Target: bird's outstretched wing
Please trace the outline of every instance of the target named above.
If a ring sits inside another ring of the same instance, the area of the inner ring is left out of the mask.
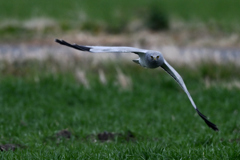
[[[140,49],[132,47],[123,47],[107,46],[84,46],[75,44],[71,44],[63,40],[56,39],[55,41],[60,44],[63,45],[74,48],[78,50],[91,52],[94,53],[132,53],[141,54],[141,53],[143,54],[147,52],[149,50]]]
[[[205,116],[199,111],[194,102],[189,92],[188,91],[186,86],[182,78],[174,68],[169,64],[168,63],[165,59],[164,62],[162,66],[161,67],[176,80],[176,81],[184,91],[187,95],[191,103],[197,112],[198,114],[205,122],[209,127],[216,131],[218,131],[218,130],[217,126],[208,120],[206,116]]]

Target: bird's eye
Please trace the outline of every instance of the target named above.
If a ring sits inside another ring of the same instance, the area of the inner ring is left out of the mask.
[[[153,59],[153,56],[151,56],[151,59]]]
[[[159,56],[157,56],[157,59],[159,59]]]

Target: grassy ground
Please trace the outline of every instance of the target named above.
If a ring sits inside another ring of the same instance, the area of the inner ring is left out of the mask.
[[[119,32],[124,31],[126,27],[130,24],[132,20],[141,20],[143,26],[148,27],[149,20],[144,20],[150,15],[156,13],[157,19],[160,13],[172,22],[179,21],[192,24],[197,29],[199,26],[199,22],[201,22],[207,26],[209,30],[222,30],[231,32],[234,31],[239,31],[239,24],[240,26],[239,18],[240,12],[238,8],[240,2],[233,0],[204,1],[198,0],[195,1],[179,0],[170,1],[164,0],[160,2],[156,1],[141,0],[137,3],[133,1],[121,0],[123,1],[112,1],[108,0],[94,1],[77,1],[73,0],[65,1],[54,0],[50,1],[37,1],[23,0],[18,2],[6,1],[0,1],[0,21],[5,22],[10,20],[10,24],[15,25],[6,27],[6,25],[0,27],[4,32],[11,32],[15,33],[26,32],[25,34],[29,33],[25,29],[26,24],[21,26],[17,23],[11,20],[29,20],[41,17],[45,18],[49,18],[57,22],[58,27],[54,27],[54,31],[51,27],[47,26],[47,32],[50,28],[50,34],[61,27],[61,30],[78,29],[89,30],[95,32],[104,28],[106,30],[110,32]],[[157,12],[152,11],[153,7],[157,8]],[[154,24],[159,22],[150,22]],[[157,20],[153,18],[153,21]]]
[[[96,66],[86,68],[81,64],[75,67],[84,71],[89,84],[87,89],[77,78],[73,68],[60,68],[50,60],[50,63],[28,62],[12,64],[2,63],[0,81],[0,102],[1,106],[0,119],[0,144],[15,144],[17,148],[14,152],[0,152],[0,159],[236,159],[240,158],[239,139],[240,127],[238,123],[240,119],[238,108],[239,97],[239,89],[237,85],[229,88],[231,81],[239,79],[238,69],[234,66],[201,65],[196,71],[182,67],[177,69],[184,79],[192,96],[201,112],[208,116],[210,120],[218,125],[220,132],[214,132],[198,117],[186,96],[170,76],[163,71],[146,69],[139,66],[126,63],[118,62],[114,65],[110,62],[105,64],[101,63]],[[116,66],[132,81],[127,88],[122,89],[117,73]],[[106,85],[100,82],[98,74],[99,68],[104,72],[107,80]],[[214,68],[207,71],[206,68]]]
[[[180,0],[175,0],[171,1],[163,0],[160,2],[153,0],[152,1],[142,0],[138,1],[138,3],[131,1],[124,0],[120,1],[112,1],[108,0],[96,1],[74,1],[76,0],[62,1],[53,0],[51,1],[37,1],[23,0],[18,2],[4,1],[0,2],[1,5],[0,16],[1,19],[13,18],[20,19],[26,19],[38,16],[42,16],[51,17],[54,19],[67,20],[74,20],[81,18],[81,13],[84,14],[85,12],[87,17],[101,19],[107,19],[112,17],[110,16],[117,16],[118,12],[121,12],[118,14],[124,14],[126,19],[132,15],[125,16],[129,13],[133,14],[140,10],[143,10],[150,6],[154,4],[158,7],[163,9],[167,13],[171,15],[179,17],[186,20],[197,19],[205,21],[213,20],[218,21],[226,21],[227,23],[231,22],[238,21],[240,12],[238,9],[239,2],[232,0],[227,1],[223,0],[211,1],[204,1],[198,0],[194,1]]]
[[[9,64],[3,61],[0,62],[0,151],[0,159],[240,159],[240,153],[239,145],[240,137],[239,114],[238,105],[240,97],[239,90],[239,66],[229,65],[217,65],[210,63],[203,63],[193,70],[186,66],[176,68],[183,77],[188,88],[200,111],[219,127],[219,132],[212,131],[196,113],[184,93],[172,78],[163,71],[157,69],[153,70],[141,68],[140,66],[123,62],[91,64],[91,60],[82,61],[72,60],[68,67],[61,63],[56,62],[50,59],[44,62],[34,61],[19,61]],[[177,20],[191,24],[202,22],[207,25],[209,30],[218,30],[239,31],[239,2],[232,0],[205,1],[197,0],[193,1],[179,0],[170,1],[164,0],[160,2],[143,0],[137,1],[110,1],[104,0],[92,2],[88,1],[36,1],[23,0],[15,2],[5,1],[0,1],[0,40],[6,43],[5,38],[11,42],[16,40],[21,41],[30,37],[37,41],[39,37],[44,37],[49,34],[57,34],[74,29],[79,32],[85,29],[95,32],[104,27],[111,31],[120,31],[134,19],[144,19],[150,12],[153,4],[173,22]],[[100,73],[105,73],[106,82],[98,77]],[[195,32],[190,29],[190,34]]]

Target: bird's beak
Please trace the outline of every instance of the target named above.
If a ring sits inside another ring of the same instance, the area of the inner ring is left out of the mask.
[[[155,62],[157,60],[155,56],[154,58]]]

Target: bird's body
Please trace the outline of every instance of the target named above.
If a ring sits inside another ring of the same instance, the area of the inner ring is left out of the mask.
[[[184,91],[187,95],[192,105],[197,112],[198,114],[205,122],[209,127],[216,131],[218,131],[218,129],[216,125],[211,122],[199,111],[194,102],[189,92],[188,91],[186,86],[182,78],[172,66],[166,61],[161,53],[161,52],[149,50],[141,49],[130,47],[126,47],[106,46],[85,46],[73,44],[71,44],[63,40],[60,40],[56,39],[57,43],[83,51],[86,51],[96,53],[105,53],[103,52],[110,53],[133,53],[138,54],[139,58],[132,61],[144,67],[149,68],[155,68],[160,67],[164,69],[167,73],[171,75]]]

